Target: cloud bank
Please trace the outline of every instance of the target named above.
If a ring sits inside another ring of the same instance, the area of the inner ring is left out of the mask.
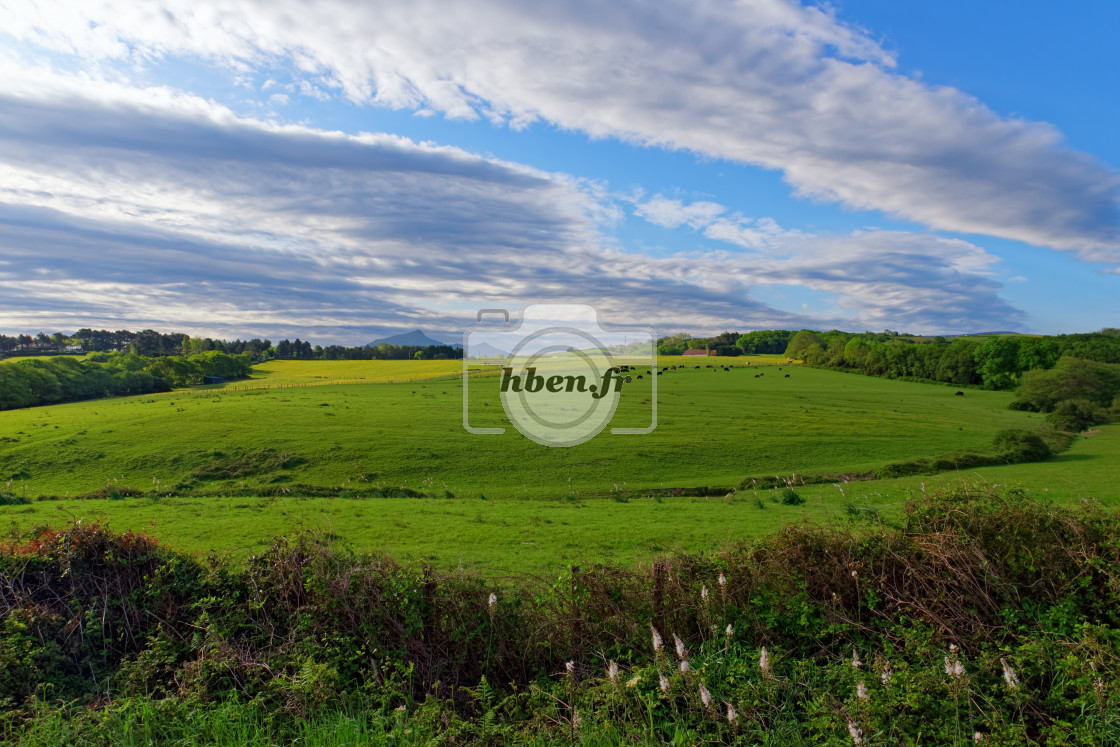
[[[1087,260],[1115,262],[1120,256],[1117,174],[1091,157],[1068,149],[1050,125],[1003,118],[960,90],[929,85],[895,72],[895,61],[868,34],[823,10],[784,0],[690,0],[528,3],[509,0],[366,2],[276,0],[168,1],[131,5],[93,0],[62,9],[51,3],[10,2],[4,30],[21,41],[91,60],[121,60],[139,64],[179,57],[204,60],[242,77],[276,69],[289,70],[310,95],[336,93],[353,101],[526,126],[539,121],[582,132],[779,170],[798,195],[912,220],[938,230],[983,234],[1075,251]]]
[[[368,341],[365,331],[389,326],[460,330],[478,307],[519,307],[523,301],[594,300],[616,321],[695,331],[778,326],[836,326],[939,331],[1016,323],[1023,315],[997,297],[998,286],[982,274],[996,258],[967,242],[901,232],[821,237],[784,230],[770,219],[750,219],[714,203],[684,203],[659,196],[629,203],[567,176],[384,134],[351,135],[239,118],[224,107],[167,89],[142,89],[44,72],[23,72],[21,91],[0,93],[0,280],[7,291],[0,299],[0,315],[8,329],[75,329],[80,326],[152,326],[212,334],[304,337],[353,344]],[[627,209],[663,226],[688,226],[727,247],[658,257],[623,251],[602,233],[600,220]],[[785,312],[757,299],[760,286],[800,284],[835,298],[834,312],[815,316]]]

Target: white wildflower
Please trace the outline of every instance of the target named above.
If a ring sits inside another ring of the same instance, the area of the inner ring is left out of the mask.
[[[853,655],[851,664],[853,668],[859,668],[862,666],[862,662],[859,657],[858,652],[853,645]]]
[[[965,672],[963,664],[959,661],[954,662],[953,669],[953,675],[956,679],[962,676],[966,673]]]
[[[701,597],[704,602],[707,602],[709,595],[708,589],[707,589],[706,585],[702,585],[701,592]]]
[[[861,699],[868,699],[868,693],[865,685],[863,681],[857,682],[857,697]]]
[[[848,731],[853,740],[853,744],[858,746],[863,744],[862,730],[857,727],[853,722],[849,721],[848,724]]]
[[[734,724],[737,722],[738,716],[737,712],[735,708],[731,703],[727,703],[727,719],[729,723]]]
[[[769,675],[771,672],[771,666],[768,652],[765,646],[761,648],[759,664],[761,670],[765,675]]]
[[[950,653],[951,655],[955,655],[956,654],[958,650],[958,646],[956,644],[950,643],[949,648]]]
[[[729,623],[726,628],[725,631],[725,635],[729,638],[734,634],[734,630],[731,624]]]
[[[702,703],[706,707],[710,707],[711,703],[711,697],[710,693],[704,685],[703,683],[699,683],[699,691]]]
[[[723,572],[721,572],[718,579],[718,582],[721,587],[725,587],[726,585],[726,578]]]
[[[675,632],[673,636],[674,639],[675,647],[678,657],[683,660],[687,657],[687,651],[684,644]]]
[[[666,676],[659,670],[658,672],[660,689],[664,692],[668,692],[670,684]]]
[[[641,679],[641,674],[636,675],[626,682],[627,686],[632,688],[636,686],[640,683]]]
[[[973,734],[973,742],[979,744],[985,740],[985,735],[978,731]]]
[[[851,576],[854,578],[858,578],[858,573],[856,570],[852,570],[851,572]]]
[[[893,675],[888,661],[881,674],[881,681],[884,687],[888,687]]]
[[[1019,681],[1015,673],[1004,658],[1000,659],[1003,670],[1003,679],[1009,688],[1014,689],[1018,687]]]
[[[691,669],[689,662],[686,660],[682,660],[680,663],[679,668],[682,673],[688,673]]]
[[[651,625],[651,632],[653,648],[655,653],[661,651],[663,644],[662,637],[655,627]]]
[[[607,671],[609,679],[612,683],[616,683],[618,676],[619,671],[618,666],[614,660],[610,660]]]
[[[578,711],[578,707],[573,708],[573,714],[571,722],[573,729],[578,731],[581,726],[581,719]]]
[[[497,598],[496,593],[490,593],[488,603],[490,608],[494,608],[497,603]]]
[[[571,676],[574,675],[575,669],[575,664],[574,660],[569,660],[571,661],[566,662],[565,667],[567,675]]]

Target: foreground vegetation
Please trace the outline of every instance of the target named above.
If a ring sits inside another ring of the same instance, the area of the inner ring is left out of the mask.
[[[0,557],[0,598],[8,609],[0,636],[0,695],[5,702],[4,737],[23,744],[276,743],[300,738],[305,743],[587,743],[934,744],[1116,744],[1120,739],[1119,517],[1090,504],[1072,511],[1027,498],[1018,492],[963,485],[921,497],[904,511],[897,529],[869,525],[793,526],[762,540],[711,554],[676,554],[639,567],[583,566],[549,578],[488,579],[469,573],[400,565],[383,556],[352,552],[315,534],[283,539],[241,565],[174,554],[146,538],[83,523],[21,537]]]

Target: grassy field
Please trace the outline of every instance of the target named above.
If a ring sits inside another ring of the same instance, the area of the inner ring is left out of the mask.
[[[266,386],[277,387],[299,385],[334,384],[341,382],[366,383],[380,383],[409,382],[461,376],[463,365],[461,360],[401,361],[318,361],[276,360],[254,366],[253,375],[249,380],[230,382],[213,388],[230,390]]]
[[[785,367],[791,378],[773,368],[762,378],[748,368],[677,370],[657,378],[658,426],[648,436],[615,436],[605,433],[574,449],[553,449],[534,444],[509,427],[502,436],[473,436],[462,428],[462,382],[458,379],[391,384],[347,384],[247,390],[187,390],[161,395],[91,401],[0,413],[0,475],[29,494],[73,495],[115,485],[149,490],[184,483],[204,489],[297,483],[332,486],[368,484],[498,497],[555,498],[609,494],[617,485],[628,489],[736,485],[746,476],[825,470],[864,471],[891,461],[988,446],[998,429],[1038,426],[1041,416],[1007,410],[1011,394],[973,391],[955,398],[952,388]],[[613,424],[640,424],[651,416],[651,380],[647,377],[626,387]],[[496,398],[497,378],[477,380],[470,389],[472,422],[500,426],[506,419]],[[347,379],[361,369],[350,363],[314,363],[325,376],[340,364]],[[401,363],[367,362],[371,375],[385,365],[385,376],[399,376]],[[280,369],[284,378],[261,377],[257,385],[309,378]]]
[[[1064,502],[1092,495],[1108,503],[1120,499],[1120,431],[1107,427],[1053,461],[942,476],[797,488],[805,505],[778,505],[767,491],[744,491],[728,498],[642,497],[644,491],[705,486],[731,489],[746,477],[828,470],[857,473],[894,461],[988,447],[998,429],[1041,426],[1041,416],[1006,409],[1012,394],[970,390],[961,398],[951,388],[785,366],[756,358],[750,368],[740,367],[668,371],[657,379],[658,427],[650,436],[600,436],[572,449],[543,448],[510,428],[501,436],[473,436],[462,429],[462,383],[456,378],[430,380],[461,370],[461,362],[279,362],[260,367],[253,381],[160,395],[76,403],[0,413],[0,488],[19,496],[57,495],[65,500],[1,507],[0,516],[23,526],[81,518],[109,520],[114,527],[144,529],[177,547],[253,551],[271,536],[300,528],[326,528],[358,547],[387,549],[402,558],[493,569],[530,570],[556,563],[629,560],[677,548],[697,551],[773,530],[788,520],[849,516],[848,505],[874,509],[888,521],[912,492],[963,476],[1005,484],[1016,481]],[[76,501],[65,497],[105,488],[245,492],[291,486],[291,493],[273,497],[171,497]],[[300,497],[299,486],[406,487],[432,497],[363,499]],[[497,426],[504,420],[493,377],[470,382],[472,423]],[[639,425],[650,417],[651,379],[646,377],[625,387],[615,424]],[[358,379],[366,383],[301,386]],[[412,376],[415,382],[371,384]]]

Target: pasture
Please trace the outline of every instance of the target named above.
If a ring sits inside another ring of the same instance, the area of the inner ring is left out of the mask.
[[[742,491],[723,497],[746,477],[828,471],[856,474],[891,462],[970,449],[986,450],[999,429],[1038,427],[1041,416],[1006,409],[1012,394],[970,390],[961,398],[951,388],[786,366],[759,358],[747,369],[742,360],[700,360],[657,378],[658,429],[646,436],[601,435],[570,450],[539,446],[510,428],[501,436],[470,435],[462,427],[461,361],[280,362],[260,367],[253,381],[155,395],[0,412],[0,488],[19,497],[56,496],[61,499],[0,508],[17,527],[83,518],[108,520],[116,529],[143,529],[178,547],[253,552],[272,536],[303,528],[326,529],[355,546],[449,567],[527,570],[574,562],[629,561],[674,549],[698,550],[773,531],[789,520],[871,516],[847,507],[873,508],[888,521],[908,495],[944,478],[918,478],[797,488],[804,505],[778,505],[770,491]],[[1114,502],[1120,433],[1107,427],[1050,463],[984,468],[972,476],[1003,484],[1018,480],[1061,501],[1090,496]],[[651,415],[652,380],[646,376],[625,386],[615,425],[639,425]],[[503,422],[495,376],[470,381],[471,416],[483,425]],[[406,488],[427,498],[310,498],[301,496],[301,484],[358,492],[364,488]],[[145,491],[148,497],[74,500],[73,496],[107,488]],[[709,488],[710,497],[673,496],[674,489]]]

